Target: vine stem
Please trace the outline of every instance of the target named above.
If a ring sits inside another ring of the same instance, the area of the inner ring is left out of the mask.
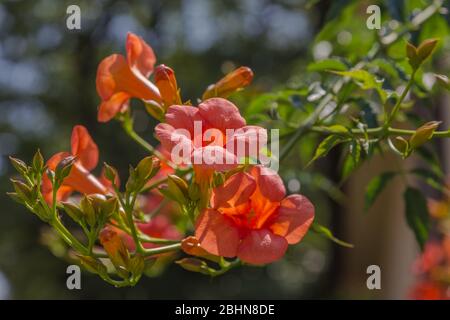
[[[83,254],[88,254],[88,251],[83,244],[80,243],[67,229],[62,223],[59,218],[55,217],[57,218],[52,219],[51,224],[64,240],[64,241],[79,252]]]
[[[171,167],[175,169],[178,167],[174,164],[168,159],[159,151],[155,148],[138,134],[136,132],[133,127],[133,123],[132,120],[129,115],[122,120],[121,121],[122,126],[127,135],[131,138],[142,147],[151,154],[154,155],[165,162]]]
[[[229,263],[225,266],[219,270],[215,271],[212,275],[212,277],[216,277],[221,275],[236,267],[240,266],[242,263],[240,259],[237,259]]]
[[[114,184],[112,184],[120,204],[125,212],[127,220],[131,233],[132,236],[136,246],[136,251],[140,253],[144,253],[144,249],[138,236],[138,233],[136,227],[134,223],[133,214],[133,209],[135,204],[136,196],[135,194],[130,204],[129,199],[123,200],[121,196],[117,186]]]
[[[401,104],[410,90],[414,81],[415,75],[418,69],[414,69],[408,82],[400,97],[396,103],[392,111],[388,117],[385,123],[384,127],[387,133],[387,128],[389,128],[391,124],[398,112],[400,108]]]
[[[138,254],[140,254],[145,257],[153,256],[154,255],[166,253],[179,250],[181,247],[181,242],[177,241],[174,243],[168,245],[150,249],[142,249],[144,250]],[[108,258],[108,256],[105,252],[101,251],[103,252],[94,252],[93,251],[92,256],[99,258]]]
[[[162,238],[152,237],[145,235],[138,234],[138,237],[140,241],[145,243],[160,244],[175,244],[179,242],[180,241]],[[115,223],[109,223],[113,226],[125,232],[130,235],[131,235],[131,231],[129,229],[124,226],[119,225]]]
[[[144,249],[143,255],[146,256],[150,256],[158,254],[166,253],[179,250],[181,247],[181,243],[179,242],[174,244],[173,244],[156,248],[148,249]]]
[[[353,129],[350,131],[354,134],[362,134],[366,133],[372,135],[378,136],[383,135],[386,131],[387,135],[412,135],[417,131],[413,130],[394,128],[390,127],[386,129],[383,127],[378,127],[374,128],[369,128],[365,130],[357,129]],[[317,126],[313,126],[310,130],[317,133],[330,134],[337,133],[331,130],[326,127]],[[450,138],[450,130],[446,131],[435,131],[432,137],[441,138]]]

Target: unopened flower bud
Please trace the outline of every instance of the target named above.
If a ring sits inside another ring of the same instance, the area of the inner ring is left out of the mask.
[[[155,73],[154,80],[155,78],[155,83],[159,90],[163,99],[165,109],[172,105],[180,104],[182,103],[174,71],[171,68],[164,65],[160,65],[155,68]]]
[[[214,97],[221,97],[225,98],[237,91],[247,86],[251,83],[254,74],[250,68],[246,67],[239,67],[233,71],[228,74],[216,83],[209,86],[203,95],[203,100]]]
[[[409,142],[411,148],[415,149],[419,147],[427,141],[432,137],[434,132],[437,128],[441,122],[437,121],[432,121],[425,124],[418,128],[410,139]]]
[[[110,258],[112,263],[117,267],[122,267],[127,268],[128,264],[130,258],[129,253],[121,237],[115,230],[110,227],[105,227],[100,233],[99,240],[100,238],[100,242]]]

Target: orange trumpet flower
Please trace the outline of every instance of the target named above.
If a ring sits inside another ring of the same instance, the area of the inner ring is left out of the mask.
[[[105,194],[109,193],[108,187],[93,175],[89,172],[97,166],[99,154],[97,146],[84,126],[78,125],[73,128],[71,140],[71,152],[60,152],[52,156],[47,162],[48,169],[55,171],[59,163],[66,158],[70,156],[75,156],[76,158],[69,175],[64,179],[63,183],[58,190],[56,196],[57,201],[66,199],[72,192],[76,191],[85,194]],[[48,176],[44,174],[42,188],[42,192],[45,199],[48,203],[52,203],[53,186]]]
[[[211,201],[211,208],[205,209],[197,220],[195,235],[203,249],[214,255],[229,257],[239,257],[242,261],[252,264],[267,264],[282,258],[288,248],[288,244],[297,244],[307,232],[313,221],[315,209],[312,203],[304,196],[297,194],[286,196],[285,188],[280,177],[270,169],[259,166],[254,166],[249,173],[239,172],[230,177],[224,184],[213,190]]]
[[[125,111],[128,107],[130,97],[144,100],[160,102],[162,101],[160,93],[157,87],[147,79],[153,71],[156,58],[152,49],[143,39],[132,33],[128,33],[126,43],[126,48],[127,56],[116,54],[111,55],[102,60],[98,67],[96,81],[97,91],[102,100],[98,112],[98,121],[102,122],[106,122],[110,120],[119,112]]]

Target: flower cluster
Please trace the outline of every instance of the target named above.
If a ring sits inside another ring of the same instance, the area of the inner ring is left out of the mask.
[[[438,227],[436,231],[436,236],[428,241],[425,245],[424,249],[413,265],[413,271],[417,276],[417,281],[411,289],[409,295],[411,299],[422,300],[450,300],[450,206],[450,189],[445,189],[445,198],[440,201],[432,199],[428,199],[428,206],[431,217],[436,223]]]
[[[298,194],[287,195],[282,180],[276,172],[257,162],[258,155],[266,152],[267,133],[262,127],[247,125],[238,108],[226,97],[250,84],[254,74],[248,67],[240,67],[206,89],[197,107],[183,101],[174,71],[165,65],[155,66],[156,58],[151,47],[139,37],[129,32],[126,42],[126,55],[114,54],[103,59],[98,66],[96,85],[101,102],[98,108],[98,122],[107,122],[115,118],[121,122],[125,132],[151,154],[130,169],[128,178],[122,186],[116,169],[105,163],[100,177],[92,173],[99,161],[99,149],[86,128],[80,125],[73,127],[70,152],[58,152],[45,163],[38,151],[30,167],[16,158],[11,160],[25,181],[12,180],[16,191],[10,195],[47,222],[74,253],[68,256],[78,261],[88,270],[97,274],[106,281],[116,286],[134,285],[154,264],[155,259],[169,261],[175,257],[173,253],[181,248],[188,256],[177,261],[184,269],[214,276],[242,263],[260,265],[270,263],[283,257],[289,245],[300,242],[312,224],[314,217],[314,206],[306,197]],[[161,145],[155,148],[136,134],[129,106],[130,99],[142,100],[149,114],[160,121],[154,131]],[[63,212],[78,224],[84,232],[83,240],[63,225]],[[191,230],[193,235],[185,237]],[[215,263],[215,269],[208,263]]]

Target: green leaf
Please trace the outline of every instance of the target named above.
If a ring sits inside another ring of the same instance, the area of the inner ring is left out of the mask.
[[[328,70],[345,71],[348,69],[347,65],[338,59],[323,59],[325,60],[320,60],[309,64],[307,68],[307,71],[324,71]]]
[[[369,66],[374,66],[376,67],[385,74],[392,78],[397,79],[399,78],[399,72],[393,64],[393,62],[385,59],[379,58],[377,58],[370,62]]]
[[[310,161],[307,166],[308,166],[313,163],[313,162],[319,158],[326,156],[331,149],[344,141],[344,137],[337,135],[330,135],[321,142],[317,148],[314,156]]]
[[[428,238],[429,234],[430,223],[426,199],[420,190],[408,186],[404,193],[405,209],[407,223],[414,233],[417,241],[423,250],[424,245]]]
[[[259,96],[255,99],[252,100],[249,106],[245,111],[246,116],[249,116],[263,112],[269,108],[270,108],[271,104],[275,101],[277,97],[276,94],[269,93],[271,94],[264,94]]]
[[[396,174],[397,173],[389,171],[381,174],[382,175],[377,176],[371,180],[367,186],[366,190],[365,199],[365,211],[367,211],[373,204],[379,195]]]
[[[359,69],[360,70],[342,71],[333,71],[333,73],[353,79],[362,89],[367,90],[373,89],[376,90],[382,102],[385,103],[387,99],[387,94],[382,88],[382,81],[377,80],[374,75],[365,70]]]
[[[351,248],[355,247],[354,246],[353,244],[343,241],[335,237],[331,231],[326,227],[314,221],[311,227],[311,230],[319,234],[324,236],[330,240],[341,246]]]
[[[442,166],[439,159],[437,155],[434,151],[431,151],[424,146],[422,146],[415,150],[416,154],[417,154],[426,162],[429,167],[437,176],[442,177],[444,176],[442,169]]]
[[[358,166],[360,162],[361,156],[361,145],[355,140],[353,140],[350,145],[349,152],[349,153],[346,158],[343,165],[342,172],[341,183],[346,180],[349,176]]]
[[[427,183],[428,185],[437,190],[442,191],[445,189],[443,180],[436,174],[432,171],[425,168],[416,168],[410,171],[410,173],[417,176]]]

